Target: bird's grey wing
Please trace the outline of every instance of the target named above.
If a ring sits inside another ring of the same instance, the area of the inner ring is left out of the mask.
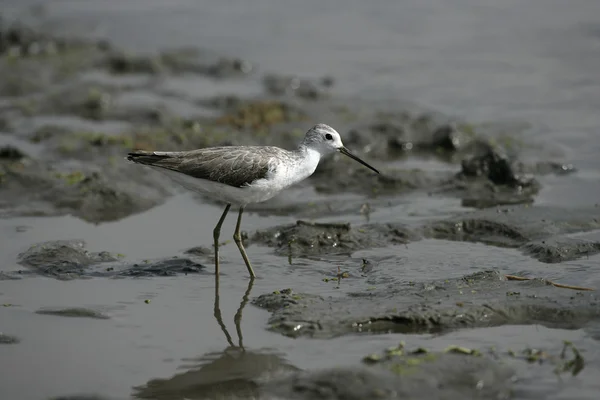
[[[272,164],[271,159],[284,150],[273,147],[246,147],[228,146],[202,149],[185,152],[139,152],[129,153],[128,160],[142,164],[173,170],[193,177],[222,183],[235,187],[241,187],[266,177]]]

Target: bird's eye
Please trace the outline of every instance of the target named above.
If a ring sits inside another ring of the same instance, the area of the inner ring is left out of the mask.
[[[328,133],[328,134],[325,135],[326,140],[331,140],[333,139],[332,135]]]

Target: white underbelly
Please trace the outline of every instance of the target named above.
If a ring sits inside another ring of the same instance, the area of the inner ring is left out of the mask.
[[[280,190],[277,188],[273,188],[263,184],[260,181],[253,185],[241,187],[235,187],[203,179],[195,178],[181,173],[166,169],[157,167],[152,168],[166,175],[171,179],[188,190],[205,195],[213,199],[239,206],[244,206],[251,203],[256,203],[265,201],[275,196]]]

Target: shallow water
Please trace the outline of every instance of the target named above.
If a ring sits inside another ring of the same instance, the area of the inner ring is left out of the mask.
[[[0,301],[11,306],[0,309],[3,325],[23,342],[19,345],[3,346],[0,367],[3,398],[36,399],[69,393],[97,393],[122,398],[154,378],[166,379],[204,366],[223,356],[229,341],[214,317],[214,276],[210,272],[177,277],[108,279],[98,278],[70,281],[59,281],[42,277],[2,282]],[[574,284],[600,288],[597,272],[591,273],[600,260],[598,256],[561,264],[560,268],[535,261],[516,250],[491,247],[479,244],[424,240],[410,244],[355,252],[351,257],[328,257],[324,259],[298,260],[290,268],[287,258],[273,255],[271,249],[249,245],[248,253],[254,263],[258,278],[251,288],[250,297],[289,287],[299,291],[327,296],[340,296],[365,288],[362,280],[345,279],[339,284],[322,280],[336,276],[338,264],[343,270],[357,271],[363,257],[374,263],[379,276],[372,279],[374,287],[433,280],[443,276],[449,279],[492,268],[511,274],[524,272]],[[441,350],[449,345],[460,345],[474,348],[492,346],[503,350],[533,346],[537,348],[559,348],[563,340],[572,340],[592,362],[579,378],[587,382],[583,392],[577,391],[578,398],[591,398],[596,388],[593,377],[600,369],[594,342],[585,331],[567,331],[536,326],[520,327],[507,326],[454,332],[443,336],[389,334],[370,337],[355,335],[332,340],[292,339],[267,331],[269,313],[250,304],[244,307],[241,325],[244,345],[248,353],[269,356],[264,364],[244,363],[244,357],[217,368],[212,378],[221,383],[235,377],[249,378],[271,369],[278,373],[280,363],[302,369],[319,368],[356,363],[365,355],[405,341],[412,347],[420,346]],[[149,211],[115,223],[94,226],[69,217],[51,218],[19,218],[0,221],[3,239],[0,250],[5,260],[3,270],[20,269],[14,262],[18,251],[43,240],[84,238],[90,250],[124,252],[127,260],[137,261],[176,255],[193,245],[210,243],[210,229],[201,228],[212,224],[218,207],[199,204],[191,195],[182,194]],[[232,243],[221,248],[223,257],[219,307],[233,345],[239,345],[234,318],[250,281]],[[110,321],[33,314],[41,307],[89,307],[110,316]],[[248,226],[258,227],[287,222],[292,218],[261,218],[249,213],[246,220]],[[201,396],[203,389],[194,389],[192,382],[166,385],[181,399],[189,391]],[[528,389],[543,391],[543,383],[523,382]],[[198,210],[180,219],[177,209]],[[402,269],[400,281],[389,279],[398,268]],[[371,218],[375,222],[386,218],[382,211]],[[209,379],[203,371],[195,380]],[[230,217],[225,232],[234,223]],[[570,383],[565,390],[575,390]]]
[[[553,144],[558,156],[578,166],[581,172],[569,177],[542,177],[543,188],[535,203],[565,206],[590,206],[600,200],[600,143],[595,139],[600,126],[600,23],[600,3],[594,0],[562,1],[453,0],[354,2],[301,2],[266,0],[248,2],[128,0],[56,1],[46,4],[44,24],[48,30],[107,38],[119,45],[141,51],[191,45],[246,58],[266,71],[313,76],[332,75],[336,81],[335,94],[381,102],[392,100],[412,102],[474,121],[523,122],[531,125],[524,133],[529,140]],[[70,393],[95,393],[124,398],[153,378],[166,379],[209,363],[228,347],[227,339],[214,318],[214,279],[210,265],[206,274],[147,279],[94,279],[63,282],[41,277],[0,282],[0,305],[0,330],[21,338],[20,345],[0,347],[0,396],[4,399],[37,399]],[[251,245],[248,250],[258,276],[249,297],[288,287],[325,296],[342,296],[354,290],[352,278],[338,284],[322,280],[336,275],[338,264],[347,269],[358,268],[363,257],[374,261],[381,270],[402,268],[403,282],[456,277],[494,267],[505,273],[526,273],[567,283],[600,288],[599,256],[553,265],[537,262],[517,251],[475,244],[425,240],[402,246],[358,251],[349,258],[298,260],[290,268],[287,258],[274,256],[271,249]],[[596,340],[585,330],[568,331],[534,326],[508,326],[460,331],[437,337],[432,335],[354,335],[331,340],[286,338],[266,330],[269,313],[248,304],[243,311],[242,329],[247,350],[273,356],[259,366],[268,369],[278,362],[304,369],[357,363],[363,356],[404,340],[412,346],[442,349],[450,344],[479,347],[523,348],[527,346],[559,348],[562,340],[570,340],[586,352],[589,363],[576,381],[568,380],[559,392],[545,393],[544,382],[530,383],[523,397],[596,399],[600,366]],[[17,255],[32,244],[47,240],[84,238],[90,251],[107,251],[125,254],[125,260],[137,261],[178,255],[196,245],[210,246],[213,226],[221,209],[189,194],[178,194],[159,207],[117,222],[95,225],[70,217],[0,219],[0,271],[18,270]],[[397,220],[412,224],[466,210],[459,201],[412,194],[389,206],[373,210],[370,222]],[[222,248],[223,263],[219,305],[233,342],[238,343],[233,319],[247,287],[247,273],[232,242]],[[85,306],[105,312],[111,320],[96,320],[33,314],[36,309],[47,307]],[[264,217],[248,212],[242,227],[248,231],[296,221],[295,217]],[[251,83],[201,84],[193,87],[209,93],[229,92],[246,95],[258,90]],[[26,18],[31,0],[0,1],[5,13]],[[364,217],[358,213],[319,220],[364,223]],[[435,171],[445,165],[412,161],[404,164]],[[192,90],[186,81],[173,80],[164,89]],[[234,224],[233,212],[224,227],[223,238],[229,240]],[[221,369],[217,376],[224,381],[231,377],[232,371]],[[320,196],[313,193],[294,191],[286,195]],[[243,377],[255,372],[240,363]],[[597,240],[599,232],[591,232],[588,239]],[[173,392],[183,395],[186,386]]]

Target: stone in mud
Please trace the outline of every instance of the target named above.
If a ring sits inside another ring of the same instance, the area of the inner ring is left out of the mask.
[[[237,58],[221,58],[216,62],[204,66],[199,70],[203,73],[214,78],[228,78],[241,76],[249,74],[254,68],[252,64],[249,61]],[[188,71],[186,70],[198,71],[198,67],[196,66],[189,67],[179,64],[177,70],[180,71]]]
[[[0,344],[16,344],[20,342],[20,340],[15,336],[10,335],[0,332]]]
[[[324,98],[328,95],[327,90],[332,86],[333,82],[331,79],[323,78],[316,81],[308,80],[293,76],[286,76],[270,74],[263,77],[263,83],[268,94],[281,95],[291,93],[301,98],[309,100],[315,100]]]
[[[44,308],[36,311],[36,314],[49,315],[78,318],[106,319],[109,319],[110,317],[98,311],[92,309],[75,307],[73,308]]]
[[[68,278],[79,277],[85,273],[85,269],[95,264],[107,262],[116,261],[116,258],[106,252],[92,253],[85,250],[85,242],[82,240],[59,240],[39,243],[32,246],[24,252],[19,254],[18,259],[18,263],[22,265],[33,269],[43,275],[59,278]]]
[[[397,284],[351,294],[347,297],[324,297],[293,292],[289,290],[262,295],[252,301],[255,305],[269,309],[273,314],[269,321],[270,329],[290,337],[307,336],[329,338],[356,332],[436,333],[462,328],[486,327],[508,324],[540,324],[552,327],[574,329],[584,327],[589,323],[600,318],[600,300],[594,292],[577,292],[552,286],[541,280],[521,281],[508,281],[496,271],[487,271],[456,279],[405,285]]]
[[[513,372],[511,368],[489,358],[466,355],[439,353],[418,354],[385,356],[371,363],[369,367],[342,367],[323,370],[298,372],[288,377],[271,382],[263,388],[264,392],[279,398],[294,399],[342,399],[346,400],[399,398],[404,399],[419,399],[496,398],[506,398],[511,394]]]
[[[486,178],[493,183],[497,185],[507,185],[514,186],[523,184],[523,178],[519,177],[515,170],[511,160],[497,148],[493,148],[488,142],[478,141],[473,144],[472,156],[462,161],[462,171],[458,174],[462,177],[476,178],[481,177]]]
[[[26,157],[26,156],[22,151],[15,147],[11,146],[2,146],[4,147],[0,147],[0,160],[18,161],[19,160]]]
[[[396,157],[411,154],[430,154],[445,159],[463,149],[475,138],[475,134],[470,126],[452,121],[441,115],[433,113],[411,113],[407,111],[390,113],[381,113],[372,121],[356,132],[371,138],[372,145],[370,146],[377,156]],[[359,137],[355,135],[355,139]]]
[[[461,170],[451,182],[443,191],[457,193],[463,200],[463,205],[467,207],[483,208],[492,207],[498,205],[532,203],[534,197],[538,192],[540,188],[539,182],[531,176],[526,176],[519,171],[519,163],[514,159],[509,158],[501,149],[485,141],[478,140],[472,142],[462,153],[466,153],[461,164]]]
[[[600,243],[581,240],[563,236],[571,233],[582,232],[600,229],[600,209],[595,207],[584,209],[566,209],[555,207],[517,205],[508,207],[480,210],[450,218],[446,220],[433,222],[422,228],[425,236],[438,239],[479,242],[504,247],[522,248],[526,253],[544,262],[559,262],[597,253]]]
[[[121,270],[118,274],[119,276],[134,277],[148,277],[173,276],[181,274],[196,273],[202,272],[205,268],[203,265],[192,261],[186,258],[174,258],[172,259],[167,259],[147,262],[139,264],[134,264],[131,266]]]
[[[456,126],[456,124],[435,122],[430,116],[424,115],[413,119],[411,119],[402,124],[398,124],[383,122],[373,124],[370,128],[373,132],[383,135],[387,138],[388,151],[395,153],[399,152],[408,153],[431,153],[440,155],[459,151],[472,141],[473,137]]]
[[[164,71],[165,67],[159,57],[146,56],[130,54],[116,50],[110,53],[105,61],[107,69],[112,73],[119,74],[137,73],[148,74],[156,74]]]
[[[349,253],[361,249],[386,246],[392,244],[404,244],[410,241],[418,240],[419,236],[403,225],[398,223],[361,225],[363,226],[353,227],[348,223],[317,223],[298,221],[295,225],[280,226],[256,232],[251,238],[250,242],[261,244],[276,248],[276,253],[283,255],[307,255],[341,253]]]

